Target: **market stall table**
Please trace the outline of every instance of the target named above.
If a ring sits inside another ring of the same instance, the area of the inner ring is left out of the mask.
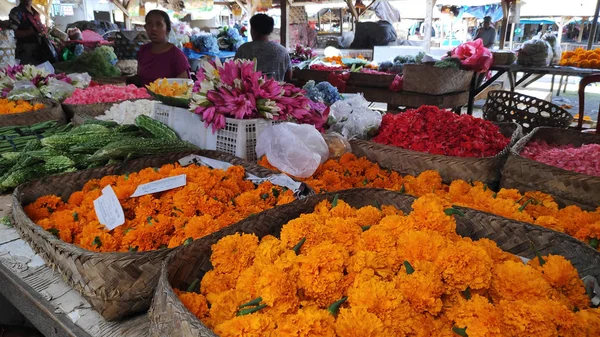
[[[573,67],[554,66],[542,67],[528,67],[514,64],[512,65],[503,65],[493,66],[490,70],[496,73],[486,81],[478,85],[479,82],[477,74],[473,77],[468,103],[468,109],[467,113],[471,115],[473,111],[474,100],[476,96],[492,84],[499,78],[506,73],[510,81],[511,91],[514,91],[516,87],[522,85],[524,87],[538,80],[545,75],[572,76],[583,77],[598,72],[598,70],[577,68]],[[517,80],[517,73],[523,73],[522,77]]]
[[[91,337],[95,336],[110,337],[126,337],[149,336],[149,321],[147,315],[140,315],[118,322],[107,322],[96,311],[92,310],[89,304],[77,291],[66,284],[59,273],[46,264],[40,256],[34,252],[26,242],[20,238],[16,230],[12,227],[0,223],[0,289],[0,293],[16,308],[46,337],[70,336],[77,337]],[[0,195],[0,219],[10,214],[11,195]]]

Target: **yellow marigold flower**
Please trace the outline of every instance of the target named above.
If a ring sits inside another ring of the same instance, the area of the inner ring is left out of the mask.
[[[281,241],[290,249],[300,242],[304,237],[306,239],[301,249],[305,250],[320,244],[325,240],[324,236],[327,229],[324,225],[324,217],[314,214],[302,214],[301,216],[288,222],[282,229],[280,235]]]
[[[411,184],[411,188],[415,196],[421,196],[425,195],[434,191],[438,191],[443,189],[442,179],[438,171],[428,170],[423,172],[417,176],[415,182]]]
[[[236,272],[238,273],[252,264],[258,244],[258,238],[253,234],[242,234],[239,233],[227,236],[221,239],[215,244],[212,247],[211,261],[214,268],[222,273],[231,273]]]
[[[544,279],[548,282],[550,286],[568,299],[566,304],[572,309],[576,308],[583,309],[589,307],[589,300],[583,283],[579,277],[578,272],[569,261],[562,256],[554,255],[550,255],[543,258],[545,261],[544,265],[540,267],[539,259],[532,259],[527,263],[542,273]]]
[[[405,300],[409,302],[411,307],[418,313],[423,313],[427,312],[432,315],[438,315],[442,309],[442,302],[441,297],[444,292],[444,285],[441,279],[440,273],[432,267],[426,268],[420,268],[420,264],[414,264],[415,270],[412,274],[407,274],[403,269],[398,273],[395,279],[396,287]]]
[[[310,306],[312,307],[301,308],[296,314],[287,316],[280,321],[276,331],[276,335],[282,337],[290,336],[305,337],[335,337],[335,319],[328,311]]]
[[[438,232],[425,230],[421,231],[415,230],[410,230],[399,235],[397,241],[398,250],[402,261],[406,260],[411,263],[414,263],[418,261],[426,261],[433,262],[437,257],[440,251],[446,247],[451,241]]]
[[[209,313],[209,317],[202,321],[209,326],[208,327],[212,328],[235,317],[239,309],[240,305],[253,299],[247,294],[234,289],[218,293],[210,293],[205,296],[210,306]]]
[[[279,317],[284,314],[290,314],[296,312],[299,306],[299,300],[297,294],[296,280],[289,277],[288,274],[276,268],[268,268],[261,271],[261,275],[257,280],[256,289],[257,287],[257,296],[262,298],[264,303],[269,307],[265,309],[265,313],[269,314],[275,317]]]
[[[245,295],[253,299],[260,297],[257,280],[261,277],[262,271],[273,266],[267,265],[258,265],[255,263],[254,265],[242,271],[237,278],[234,288]],[[209,292],[218,293],[233,288],[229,284],[223,285],[224,282],[220,283],[218,279],[214,278],[214,281],[210,285],[210,289],[208,286],[204,286],[204,278],[212,271],[209,271],[204,277],[202,281],[202,285],[201,289],[203,293]]]
[[[345,219],[350,218],[356,217],[356,209],[355,209],[348,204],[342,200],[338,200],[337,206],[330,209],[330,216],[333,217],[337,217]]]
[[[283,242],[271,235],[267,235],[261,239],[259,244],[255,252],[255,256],[253,261],[255,266],[258,266],[266,268],[273,264],[284,252],[288,250]]]
[[[549,314],[552,312],[548,309],[556,305],[556,302],[545,300],[538,300],[532,299],[530,300],[518,300],[514,301],[502,300],[496,306],[502,317],[502,331],[511,331],[511,336],[520,337],[529,337],[533,336],[540,337],[548,337],[557,336],[558,328],[559,323],[565,323],[557,321],[555,316]]]
[[[208,314],[209,310],[208,305],[206,299],[203,295],[197,293],[191,292],[186,292],[175,289],[175,293],[181,301],[184,306],[200,320],[204,319]]]
[[[536,218],[534,223],[537,225],[551,229],[556,231],[563,232],[565,231],[565,228],[557,220],[554,216],[540,216]]]
[[[403,212],[395,207],[390,205],[383,205],[381,208],[382,216],[399,215],[403,215]]]
[[[482,238],[474,242],[474,244],[484,249],[487,253],[492,259],[495,265],[508,261],[521,262],[521,259],[514,255],[506,252],[500,249],[495,242],[486,238]]]
[[[356,211],[356,215],[358,222],[361,226],[370,226],[378,224],[381,219],[383,215],[382,211],[372,206],[367,206],[361,208]]]
[[[390,254],[383,253],[366,250],[360,250],[354,252],[349,261],[347,268],[348,273],[359,274],[366,270],[370,270],[374,274],[387,279],[392,277],[397,271],[400,265],[400,259],[397,254],[391,254],[394,257],[390,258]]]
[[[213,216],[206,214],[201,216],[194,216],[189,219],[185,227],[184,232],[186,239],[189,238],[197,239],[219,230],[221,227],[219,223],[214,220]]]
[[[243,316],[235,317],[218,325],[214,329],[215,333],[222,337],[237,337],[241,336],[248,337],[267,337],[274,336],[275,323],[271,317],[264,314],[257,313]]]
[[[452,206],[435,195],[431,193],[417,199],[412,206],[413,210],[408,217],[413,219],[416,224],[419,225],[419,229],[429,229],[440,232],[442,234],[455,234],[456,230],[456,223],[453,217],[445,214],[444,210]]]
[[[565,337],[596,336],[600,336],[600,309],[596,308],[592,309],[581,310],[575,313],[575,316],[572,327],[562,328],[560,331],[560,336]]]
[[[305,296],[313,301],[320,307],[325,307],[329,305],[342,297],[344,290],[339,285],[344,278],[344,268],[349,258],[349,252],[342,246],[329,242],[325,242],[309,250],[307,254],[303,254],[299,256],[300,266],[298,280],[298,284],[303,291]]]
[[[523,197],[520,192],[516,189],[505,189],[503,188],[498,191],[497,195],[497,199],[508,199],[513,201],[516,202],[522,198]]]
[[[447,287],[446,293],[457,292],[464,291],[468,286],[472,289],[483,289],[489,286],[492,275],[491,271],[493,264],[492,260],[484,249],[475,245],[470,242],[462,240],[455,243],[443,249],[439,254],[435,262],[436,267],[440,270],[443,280]]]
[[[469,337],[500,337],[504,336],[501,330],[502,321],[501,316],[496,309],[493,304],[489,303],[488,299],[484,297],[475,294],[468,300],[462,300],[459,305],[453,307],[448,314],[455,323],[454,325],[459,328],[466,328]]]
[[[403,216],[401,213],[397,215],[388,215],[381,219],[378,225],[372,227],[371,229],[375,229],[387,232],[391,236],[397,237],[402,233],[409,230],[415,229],[416,225],[413,218],[407,216]]]
[[[335,322],[335,331],[338,337],[379,337],[386,336],[386,331],[381,320],[374,314],[369,312],[365,307],[352,307],[350,308],[342,308],[336,321]]]
[[[359,223],[356,218],[348,218],[346,219],[333,217],[326,220],[325,225],[325,232],[323,236],[323,239],[343,246],[350,251],[354,249],[358,240],[363,232]]]
[[[370,278],[370,279],[357,282],[348,289],[348,302],[351,307],[360,307],[365,308],[370,312],[375,314],[380,317],[385,314],[393,310],[402,304],[402,298],[396,289],[395,283],[386,281],[376,278]]]
[[[551,292],[551,288],[547,281],[545,281],[541,273],[533,268],[520,262],[507,261],[494,267],[492,282],[491,281],[490,292],[493,300],[496,304],[501,300],[522,300],[526,301],[532,299],[547,299]]]
[[[219,271],[214,268],[206,273],[202,279],[201,284],[201,293],[205,295],[211,293],[219,293],[234,288],[240,274],[239,272],[225,273]]]

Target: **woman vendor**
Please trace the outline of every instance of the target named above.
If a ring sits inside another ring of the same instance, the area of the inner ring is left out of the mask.
[[[168,42],[168,36],[171,30],[171,22],[167,13],[160,10],[153,10],[148,12],[145,18],[145,28],[151,42],[142,46],[139,50],[137,55],[138,67],[137,75],[129,79],[127,83],[132,83],[138,86],[144,86],[160,78],[190,78],[189,74],[190,66],[187,58],[182,51],[172,44]]]
[[[252,42],[244,43],[238,50],[235,56],[236,59],[246,59],[251,60],[256,59],[257,69],[278,81],[291,80],[292,74],[292,66],[290,57],[287,49],[281,45],[277,43],[269,41],[269,37],[274,29],[274,19],[265,14],[256,14],[250,20]]]
[[[41,21],[40,14],[32,7],[32,0],[21,0],[18,6],[13,8],[9,14],[10,23],[18,28],[15,31],[16,44],[15,57],[20,60],[20,64],[28,64],[37,65],[50,60],[47,53],[44,52],[42,42],[42,36],[46,34],[47,30]]]

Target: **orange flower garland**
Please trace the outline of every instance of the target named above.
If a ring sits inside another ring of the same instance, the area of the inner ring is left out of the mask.
[[[201,280],[200,293],[176,291],[183,304],[205,324],[221,337],[246,336],[329,336],[333,337],[372,336],[452,336],[463,330],[470,337],[497,336],[527,337],[532,336],[595,336],[600,334],[600,309],[591,309],[583,283],[574,267],[562,256],[545,256],[542,267],[536,258],[526,265],[517,257],[499,249],[493,241],[484,239],[474,242],[455,233],[456,225],[454,218],[443,213],[448,203],[435,194],[429,193],[415,201],[412,213],[405,215],[391,206],[354,208],[340,200],[334,205],[324,200],[309,214],[303,214],[282,227],[280,237],[266,236],[260,240],[252,234],[236,234],[225,237],[212,246],[211,261],[214,267]]]
[[[600,48],[592,50],[586,50],[582,48],[578,48],[573,51],[567,51],[562,53],[560,64],[562,66],[572,66],[581,68],[585,68],[600,69]]]
[[[408,175],[403,177],[396,172],[382,169],[376,164],[365,158],[358,158],[352,154],[346,154],[338,160],[330,160],[320,166],[312,177],[302,180],[317,192],[333,192],[346,189],[367,187],[380,188],[404,192],[417,197],[433,192],[450,203],[487,212],[508,218],[538,225],[565,233],[598,248],[598,242],[600,238],[600,207],[594,212],[587,212],[576,206],[569,206],[561,209],[550,195],[540,192],[529,192],[522,194],[514,189],[502,189],[496,193],[480,182],[469,183],[462,180],[455,180],[450,185],[444,184],[438,172],[434,171],[426,171],[415,177]],[[275,170],[264,156],[259,162],[260,165]]]
[[[16,100],[16,101],[5,99],[0,99],[0,115],[5,114],[11,114],[22,113],[41,109],[45,107],[43,104],[32,104],[26,101],[22,100]]]
[[[182,167],[178,164],[166,164],[159,169],[147,168],[138,172],[120,176],[109,176],[88,181],[81,191],[74,192],[66,203],[57,196],[43,196],[24,208],[26,212],[33,221],[62,240],[88,250],[102,252],[127,251],[146,251],[179,246],[194,239],[200,238],[252,215],[281,204],[285,204],[294,200],[293,193],[267,182],[256,186],[245,178],[245,169],[240,166],[232,166],[225,171],[196,165]],[[111,231],[98,222],[93,203],[101,194],[101,189],[110,184],[122,205],[126,220],[124,224]],[[130,197],[139,185],[164,178],[186,173],[187,179],[186,186],[159,193],[132,198]]]

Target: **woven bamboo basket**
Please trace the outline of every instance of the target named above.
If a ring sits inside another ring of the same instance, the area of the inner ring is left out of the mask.
[[[432,95],[441,95],[450,93],[468,91],[474,74],[473,71],[469,71],[445,68],[438,68],[428,64],[406,64],[403,68],[403,91],[427,94]]]
[[[62,104],[62,108],[64,111],[69,121],[74,119],[74,115],[87,116],[97,116],[103,113],[111,108],[114,104],[118,104],[124,101],[119,101],[115,102],[111,102],[90,104]]]
[[[278,237],[283,225],[305,213],[310,213],[319,202],[325,199],[332,200],[336,194],[343,200],[354,207],[361,207],[378,203],[382,205],[392,205],[408,213],[415,198],[410,196],[379,189],[355,189],[332,193],[322,194],[263,212],[201,239],[175,252],[164,261],[155,295],[149,314],[151,322],[150,329],[151,336],[160,337],[164,336],[207,337],[217,336],[190,312],[183,305],[172,289],[186,289],[195,279],[203,277],[212,267],[210,262],[211,246],[224,236],[239,232],[256,234],[260,238],[269,234]],[[600,254],[588,245],[564,234],[541,227],[523,223],[467,208],[459,208],[466,216],[456,216],[457,234],[474,239],[487,238],[495,241],[502,250],[531,259],[535,256],[531,243],[544,255],[549,254],[563,255],[575,266],[581,276],[590,275],[596,277],[600,276]]]
[[[65,121],[65,115],[61,107],[62,106],[55,101],[47,99],[34,99],[29,102],[34,105],[38,103],[45,105],[45,108],[33,111],[21,113],[0,115],[0,127],[9,126],[18,126],[29,125],[52,120]]]
[[[509,65],[513,64],[516,60],[516,55],[514,52],[510,51],[494,51],[492,52],[493,56],[493,64],[494,66],[499,65]]]
[[[380,144],[371,141],[359,140],[354,140],[350,142],[354,154],[360,157],[365,157],[370,160],[377,163],[382,167],[396,171],[403,175],[417,175],[427,170],[435,170],[439,172],[444,182],[449,183],[458,179],[469,181],[480,181],[492,188],[496,188],[500,180],[500,171],[505,162],[511,148],[522,135],[520,126],[512,123],[499,124],[501,133],[510,138],[509,144],[499,153],[493,157],[475,158],[466,158],[431,154],[403,149],[398,147]]]
[[[64,279],[90,302],[91,306],[107,320],[116,320],[148,309],[158,278],[162,260],[171,252],[180,248],[141,252],[120,252],[102,253],[92,252],[61,241],[34,223],[24,211],[24,206],[33,202],[41,196],[56,194],[66,201],[70,194],[81,189],[88,180],[110,175],[117,175],[140,170],[147,167],[154,167],[174,162],[187,155],[192,153],[243,166],[252,174],[263,177],[273,173],[271,171],[233,156],[213,151],[194,151],[196,152],[175,153],[133,160],[125,164],[108,166],[49,177],[19,186],[13,193],[13,215],[15,227],[23,239],[51,266],[57,267]]]
[[[350,77],[348,81],[348,85],[362,87],[389,88],[394,80],[396,75],[392,74],[379,74],[357,73],[350,73]]]
[[[566,170],[552,166],[521,156],[521,151],[532,141],[545,141],[550,144],[559,145],[572,145],[578,147],[585,144],[600,144],[600,135],[589,134],[576,131],[545,127],[541,127],[536,129],[516,143],[512,149],[505,165],[502,170],[502,178],[499,186],[506,188],[514,188],[523,192],[527,191],[536,190],[551,194],[560,206],[575,205],[587,210],[594,210],[600,206],[600,177],[588,175]]]

